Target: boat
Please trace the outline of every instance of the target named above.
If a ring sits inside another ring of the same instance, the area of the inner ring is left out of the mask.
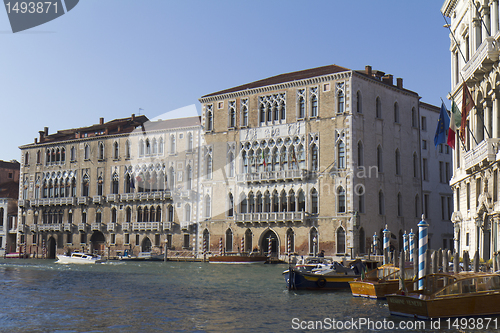
[[[399,290],[400,278],[400,269],[392,264],[387,264],[369,272],[363,277],[354,281],[349,282],[351,291],[354,297],[362,297],[378,299],[385,299],[385,295],[395,293]],[[405,263],[405,285],[407,291],[413,291],[413,277],[414,279],[413,263]]]
[[[104,262],[106,260],[98,256],[94,256],[94,255],[77,252],[75,252],[70,255],[57,255],[57,259],[56,263],[65,264],[92,264]]]
[[[225,253],[227,254],[214,256],[209,257],[209,263],[228,264],[262,264],[268,261],[268,257],[255,253],[248,254],[240,253]]]
[[[408,293],[400,292],[386,296],[390,313],[394,315],[419,318],[423,319],[478,316],[500,315],[500,273],[466,272],[454,273],[437,273],[427,275],[418,280],[424,279],[424,286],[423,290]]]
[[[140,252],[137,256],[133,256],[126,253],[122,256],[118,257],[119,260],[126,261],[163,261],[164,259],[164,255],[151,253],[152,252]]]
[[[317,268],[313,268],[309,270],[302,267],[291,267],[287,270],[283,272],[288,290],[299,290],[303,289],[308,290],[333,290],[349,288],[349,282],[361,277],[361,274],[365,268],[364,263],[360,260],[356,260],[346,267],[338,262],[334,262],[330,264],[319,264]]]

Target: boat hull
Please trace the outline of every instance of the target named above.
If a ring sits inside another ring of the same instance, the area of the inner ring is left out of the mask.
[[[479,295],[455,295],[441,298],[429,299],[424,296],[418,296],[414,294],[406,296],[404,295],[388,295],[387,298],[389,309],[392,315],[415,317],[423,319],[439,318],[458,317],[480,316],[489,315],[498,315],[500,312],[497,305],[500,304],[500,292],[492,292]]]
[[[288,290],[330,290],[349,289],[349,282],[353,281],[360,277],[360,275],[347,275],[342,273],[323,275],[297,271],[293,269],[284,272],[285,281],[286,281]]]
[[[63,255],[57,255],[58,262],[57,260],[56,263],[63,264],[94,264],[103,262],[106,260],[99,258],[90,256],[80,257],[75,257]]]
[[[232,255],[226,256],[222,255],[224,256],[215,256],[209,257],[209,263],[228,264],[262,264],[268,261],[268,257],[262,256],[242,256]]]
[[[399,289],[399,280],[392,280],[384,282],[370,281],[354,281],[349,283],[351,290],[353,296],[357,297],[361,297],[377,299],[385,299],[386,295],[396,293]],[[405,281],[407,291],[413,291],[413,282],[409,281]]]

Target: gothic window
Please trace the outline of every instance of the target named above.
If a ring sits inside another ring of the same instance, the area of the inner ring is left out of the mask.
[[[174,207],[172,205],[168,205],[167,210],[167,221],[169,222],[173,222],[174,218]]]
[[[162,213],[161,206],[157,206],[156,211],[156,222],[161,222],[161,217]]]
[[[149,138],[145,140],[145,155],[147,156],[151,155],[151,144]]]
[[[362,184],[358,184],[356,188],[356,192],[355,193],[358,197],[358,210],[360,213],[364,213],[365,212],[364,193],[364,187]]]
[[[377,97],[376,100],[376,118],[381,119],[382,117],[381,101],[379,97]]]
[[[241,99],[241,126],[244,127],[248,126],[248,98],[244,99]]]
[[[117,219],[117,213],[116,208],[113,207],[111,210],[111,223],[116,223]]]
[[[298,193],[297,198],[298,196],[298,207],[297,211],[301,212],[305,211],[305,197],[304,192],[303,190],[299,190]]]
[[[89,178],[87,174],[85,174],[83,178],[82,189],[82,196],[86,197],[89,196]]]
[[[339,114],[344,113],[345,108],[344,107],[345,102],[344,91],[340,89],[339,89],[337,93],[337,113]]]
[[[298,91],[298,111],[297,116],[299,119],[303,119],[305,116],[305,98],[304,93],[305,95],[305,89],[301,89],[299,90]]]
[[[234,128],[236,124],[236,102],[234,101],[230,101],[228,105],[229,110],[228,111],[229,120],[228,123],[229,128]]]
[[[65,161],[65,148],[63,148],[65,147],[61,148],[61,163],[64,163]]]
[[[153,155],[157,155],[158,153],[158,144],[156,138],[153,138],[152,145],[152,153]]]
[[[131,222],[131,218],[132,214],[131,209],[132,208],[128,207],[126,209],[126,217],[125,222],[129,223]]]
[[[317,117],[318,115],[318,98],[317,94],[318,92],[318,88],[316,87],[310,89],[310,96],[311,102],[310,100],[311,106],[311,117]]]
[[[340,140],[337,145],[337,167],[340,169],[345,169],[345,145],[343,141],[341,140]]]
[[[212,131],[213,129],[213,105],[211,104],[206,106],[206,131]]]
[[[226,252],[232,252],[233,250],[233,234],[231,230],[232,229],[227,229],[225,234],[226,238],[225,243],[226,247],[225,248]]]
[[[279,199],[278,194],[276,190],[273,191],[272,200],[272,211],[275,212],[279,212]]]
[[[228,176],[230,177],[234,177],[234,160],[234,156],[233,152],[229,152],[228,161]]]
[[[98,196],[102,196],[103,194],[103,180],[102,176],[100,176],[98,177],[97,186],[97,194]]]
[[[232,193],[229,193],[228,198],[228,216],[231,217],[233,216],[234,212],[234,202]]]
[[[131,145],[129,140],[127,140],[125,146],[125,158],[130,159],[131,157]]]
[[[416,108],[412,108],[411,112],[412,122],[412,127],[416,128],[418,126],[417,115],[415,109]]]
[[[139,207],[137,209],[137,222],[143,222],[143,216],[142,209],[143,208]]]
[[[289,191],[289,211],[294,212],[296,209],[296,202],[295,193],[292,188],[292,190]]]
[[[311,170],[313,171],[317,171],[318,169],[318,164],[319,160],[318,155],[318,149],[316,144],[313,144],[311,147]]]
[[[260,123],[265,122],[266,118],[265,108],[265,104],[263,103],[261,103],[260,106]]]
[[[262,211],[263,205],[262,194],[259,192],[257,192],[256,201],[256,211],[257,213],[261,213],[263,210]]]
[[[267,117],[267,121],[270,122],[272,121],[273,114],[272,109],[269,103],[267,104],[266,105],[266,111]]]
[[[104,160],[104,144],[103,142],[99,142],[98,147],[99,148],[98,157],[99,160]]]
[[[88,144],[85,144],[84,151],[84,158],[85,160],[89,160],[90,158],[90,148]]]
[[[362,113],[362,99],[361,92],[359,91],[357,91],[356,98],[357,96],[356,101],[357,104],[356,105],[357,113]]]
[[[36,154],[36,162],[37,164],[41,164],[41,153],[39,149]]]
[[[318,193],[316,189],[314,187],[311,192],[311,213],[314,214],[318,214],[319,210],[318,209],[319,205],[318,204]]]
[[[206,195],[205,198],[205,217],[208,218],[211,216],[211,199],[209,195]]]
[[[158,153],[159,155],[163,155],[164,148],[164,144],[163,137],[160,137],[158,144]],[[191,136],[191,141],[192,139],[192,134]],[[191,142],[192,144],[192,141]]]
[[[211,153],[209,153],[206,158],[206,179],[212,179],[212,172],[213,164],[212,166],[213,160],[212,162],[212,157]]]
[[[345,191],[343,187],[341,186],[339,186],[337,191],[338,197],[338,210],[336,210],[340,213],[345,213],[346,211],[346,202]]]
[[[96,221],[96,223],[101,223],[102,219],[102,214],[100,210],[97,210],[95,219]]]
[[[119,177],[117,173],[115,172],[112,177],[112,193],[114,194],[118,194],[119,188]]]
[[[399,123],[400,122],[399,115],[399,106],[397,102],[395,102],[394,105],[394,121],[395,123]]]
[[[118,142],[115,141],[113,144],[113,157],[114,159],[118,159],[119,157],[119,147]]]
[[[339,227],[336,232],[337,248],[337,252],[338,254],[342,254],[345,253],[346,238],[345,234],[345,230],[341,227]]]
[[[280,119],[279,110],[276,104],[277,103],[273,103],[272,108],[273,119],[274,121],[278,121]]]
[[[248,212],[247,208],[248,204],[247,203],[247,199],[245,195],[243,194],[242,193],[240,204],[240,213],[246,213]]]
[[[171,154],[175,154],[176,152],[176,142],[175,135],[172,134],[170,137],[170,152]]]
[[[264,212],[270,212],[271,210],[271,200],[269,191],[266,191],[264,194]]]

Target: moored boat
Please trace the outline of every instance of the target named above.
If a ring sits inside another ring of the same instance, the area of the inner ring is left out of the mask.
[[[209,263],[230,264],[253,264],[264,263],[268,260],[267,256],[257,254],[253,254],[247,255],[249,254],[235,253],[236,254],[225,253],[227,254],[214,256],[209,257]]]
[[[129,254],[122,256],[118,257],[119,260],[124,261],[163,261],[164,259],[164,255],[158,254],[154,254],[150,252],[140,252],[137,256],[127,255]]]
[[[56,261],[56,263],[65,264],[92,264],[104,262],[106,260],[98,256],[94,256],[94,255],[77,252],[75,252],[70,255],[57,255],[58,261]]]
[[[387,294],[395,293],[399,290],[400,278],[400,269],[392,264],[387,264],[369,272],[363,277],[355,281],[349,282],[351,290],[353,296],[358,297],[362,297],[378,299],[384,299]],[[407,263],[405,266],[405,285],[407,291],[413,291],[413,282],[414,272],[412,263]]]
[[[300,268],[291,267],[290,269],[283,272],[288,290],[298,290],[302,289],[309,290],[333,290],[349,288],[349,282],[361,277],[361,274],[365,268],[363,263],[358,259],[346,267],[336,261],[331,264],[321,264],[319,268],[314,268],[309,271]]]
[[[424,289],[417,292],[403,294],[399,293],[386,296],[391,314],[426,319],[436,318],[459,317],[494,315],[500,315],[500,281],[500,273],[484,273],[462,272],[457,274],[439,273],[427,275],[422,278],[424,281]]]

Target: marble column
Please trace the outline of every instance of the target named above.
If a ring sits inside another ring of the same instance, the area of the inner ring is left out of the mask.
[[[498,0],[491,0],[489,3],[490,7],[491,27],[491,36],[495,36],[498,31],[499,27],[499,9]]]

